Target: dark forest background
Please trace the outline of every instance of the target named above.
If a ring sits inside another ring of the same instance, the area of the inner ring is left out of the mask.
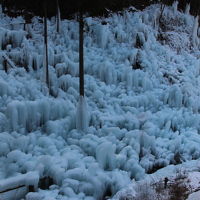
[[[173,0],[0,0],[3,8],[3,11],[10,15],[14,17],[18,15],[22,15],[26,16],[33,15],[43,16],[44,10],[44,5],[46,6],[47,12],[47,17],[55,16],[57,11],[57,4],[60,4],[61,16],[63,18],[69,18],[73,17],[73,15],[81,10],[85,13],[89,13],[90,16],[98,16],[107,15],[111,11],[116,12],[128,7],[133,6],[138,9],[143,9],[153,3],[160,3],[169,5],[173,3]],[[191,14],[197,16],[195,15],[200,15],[200,0],[179,0],[179,9],[184,10],[187,3],[190,3],[191,7]]]

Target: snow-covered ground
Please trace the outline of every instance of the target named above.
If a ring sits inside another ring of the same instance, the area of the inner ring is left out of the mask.
[[[169,165],[159,170],[152,174],[146,175],[145,178],[139,181],[134,181],[126,187],[118,192],[112,199],[114,200],[123,199],[145,200],[152,200],[150,199],[159,200],[172,200],[170,199],[184,200],[194,198],[194,200],[198,200],[200,196],[198,196],[200,188],[200,174],[199,170],[200,160],[191,160],[193,161],[188,161],[181,164],[175,166],[173,165]],[[167,177],[167,182],[165,187],[165,180]]]
[[[200,196],[200,191],[196,192],[195,192],[190,195],[188,199],[189,200],[198,200]]]
[[[53,178],[54,184],[49,189],[27,194],[26,200],[99,200],[107,197],[120,198],[120,191],[127,191],[134,195],[133,181],[145,180],[150,174],[161,168],[156,174],[161,177],[170,176],[170,169],[175,172],[177,163],[189,163],[187,167],[193,166],[193,170],[198,171],[200,165],[198,160],[200,156],[200,75],[200,57],[198,31],[198,20],[187,13],[178,12],[175,3],[173,7],[166,7],[159,24],[160,6],[153,5],[142,11],[135,12],[127,11],[112,15],[107,18],[85,18],[85,39],[84,43],[85,59],[85,96],[87,107],[86,111],[89,117],[88,128],[84,131],[76,130],[77,106],[79,101],[78,58],[78,22],[66,20],[62,21],[62,29],[59,35],[55,30],[55,18],[48,22],[49,59],[51,88],[50,95],[44,80],[43,57],[44,53],[41,18],[33,18],[33,24],[25,26],[27,31],[23,31],[22,18],[12,19],[1,14],[0,25],[0,49],[0,122],[0,180],[2,180],[32,171],[36,171],[42,177],[49,176]],[[17,68],[11,69],[7,73],[3,70],[4,54],[8,55]]]

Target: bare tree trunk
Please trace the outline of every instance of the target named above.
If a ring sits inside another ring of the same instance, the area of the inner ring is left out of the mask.
[[[44,20],[44,36],[45,52],[45,61],[46,67],[45,65],[46,69],[46,75],[45,73],[46,77],[46,83],[49,88],[49,76],[48,61],[48,39],[47,24],[47,14],[46,1],[44,4],[44,15],[45,13]]]
[[[80,96],[84,96],[84,60],[83,56],[84,58],[83,42],[84,38],[83,34],[84,32],[83,27],[84,29],[83,15],[82,11],[80,11],[79,16],[79,84]]]

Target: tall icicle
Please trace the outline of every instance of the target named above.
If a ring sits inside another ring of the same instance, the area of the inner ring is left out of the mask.
[[[190,5],[189,2],[186,6],[185,10],[185,14],[188,15],[190,14]]]
[[[200,44],[200,40],[198,36],[198,28],[199,24],[198,20],[199,22],[199,18],[197,15],[194,21],[193,29],[192,34],[192,43],[194,47],[194,48],[198,48],[199,44]]]
[[[56,1],[57,5],[57,11],[56,24],[56,28],[58,33],[61,33],[61,16],[60,9],[59,0]]]
[[[172,7],[174,14],[177,12],[178,8],[178,4],[179,2],[178,1],[174,1],[172,5]]]
[[[89,117],[88,106],[84,97],[85,96],[81,96],[80,95],[79,100],[77,107],[76,120],[76,128],[81,131],[87,131],[89,124]]]
[[[190,24],[190,16],[189,18],[190,14],[190,4],[188,4],[190,3],[186,4],[185,13],[185,22],[187,26]]]

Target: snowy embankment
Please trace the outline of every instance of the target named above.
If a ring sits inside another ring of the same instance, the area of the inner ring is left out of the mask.
[[[113,196],[120,190],[127,187],[134,180],[143,180],[148,174],[172,164],[174,165],[199,159],[200,153],[200,90],[200,58],[197,20],[192,16],[178,12],[175,6],[165,8],[161,22],[159,24],[160,6],[152,6],[141,12],[124,11],[120,14],[114,14],[105,19],[87,18],[85,24],[85,92],[89,116],[89,127],[84,133],[76,130],[76,108],[79,100],[78,85],[78,24],[74,21],[62,21],[62,30],[60,34],[55,32],[55,18],[48,22],[49,34],[49,56],[51,89],[50,96],[44,81],[42,24],[39,23],[40,19],[34,17],[32,25],[27,25],[26,31],[22,31],[22,27],[17,23],[24,22],[22,18],[14,19],[1,15],[0,47],[2,50],[0,54],[0,83],[0,179],[4,179],[31,171],[37,171],[41,177],[49,176],[53,178],[54,184],[47,190],[39,190],[35,193],[30,193],[26,196],[26,200],[51,200],[59,199],[66,200],[95,200]],[[3,71],[4,60],[2,56],[5,52],[18,68],[9,70],[8,74]],[[10,23],[16,23],[15,26],[9,26]],[[134,190],[132,186],[132,195]]]

